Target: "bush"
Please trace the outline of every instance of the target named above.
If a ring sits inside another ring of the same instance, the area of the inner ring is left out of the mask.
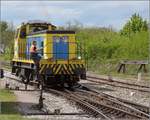
[[[124,59],[133,60],[148,60],[149,52],[148,53],[149,48],[148,39],[148,32],[144,31],[142,31],[138,33],[132,34],[133,35],[129,37],[120,35],[121,34],[113,31],[114,30],[95,28],[86,28],[79,30],[77,33],[77,38],[81,43],[85,45],[85,48],[87,52],[87,55],[89,70],[95,71],[99,71],[102,73],[108,73],[111,66],[112,71],[117,71],[116,68],[119,62]]]

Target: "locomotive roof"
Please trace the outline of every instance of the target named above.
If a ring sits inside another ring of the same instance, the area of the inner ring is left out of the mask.
[[[45,30],[41,31],[35,32],[29,34],[30,37],[30,35],[43,34],[49,34],[47,33],[56,34],[75,34],[75,31],[69,30]]]
[[[50,23],[50,22],[39,20],[30,20],[22,23],[23,25],[28,24],[46,24],[54,26],[56,26]]]

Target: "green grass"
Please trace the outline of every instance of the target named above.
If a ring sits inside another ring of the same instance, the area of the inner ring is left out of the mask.
[[[0,120],[30,120],[32,119],[23,118],[18,112],[16,108],[17,103],[16,102],[16,98],[12,91],[0,89],[0,97],[1,107]]]
[[[15,101],[16,99],[16,98],[12,92],[8,90],[0,89],[0,98],[1,102],[6,101]]]
[[[0,57],[0,61],[4,61],[8,62],[13,58],[11,57],[10,56],[10,55],[6,53],[7,54],[1,54]]]

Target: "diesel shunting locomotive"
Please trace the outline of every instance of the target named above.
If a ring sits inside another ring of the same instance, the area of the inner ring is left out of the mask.
[[[44,81],[44,84],[53,85],[64,85],[65,83],[70,86],[74,85],[76,83],[81,79],[86,79],[86,62],[84,58],[84,51],[78,43],[76,39],[76,36],[75,31],[69,30],[57,30],[56,26],[50,23],[42,21],[29,21],[21,24],[17,29],[14,42],[14,56],[12,60],[12,73],[21,78],[22,81],[27,84],[30,82],[35,80],[35,77],[37,73],[37,68],[35,62],[31,59],[30,50],[31,45],[33,41],[36,41],[37,45],[37,47],[41,48],[43,48],[38,51],[38,53],[41,57],[39,64],[38,74],[39,79]]]

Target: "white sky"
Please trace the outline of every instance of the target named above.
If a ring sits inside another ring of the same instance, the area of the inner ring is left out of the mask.
[[[19,25],[21,22],[29,20],[42,20],[49,21],[56,25],[61,25],[61,26],[66,24],[66,22],[76,20],[80,22],[85,26],[95,26],[106,27],[110,25],[117,29],[120,29],[131,16],[135,12],[140,14],[144,19],[149,19],[149,1],[92,1],[42,1],[44,2],[36,1],[2,1],[1,4],[1,20],[4,20],[15,23],[15,26]]]

